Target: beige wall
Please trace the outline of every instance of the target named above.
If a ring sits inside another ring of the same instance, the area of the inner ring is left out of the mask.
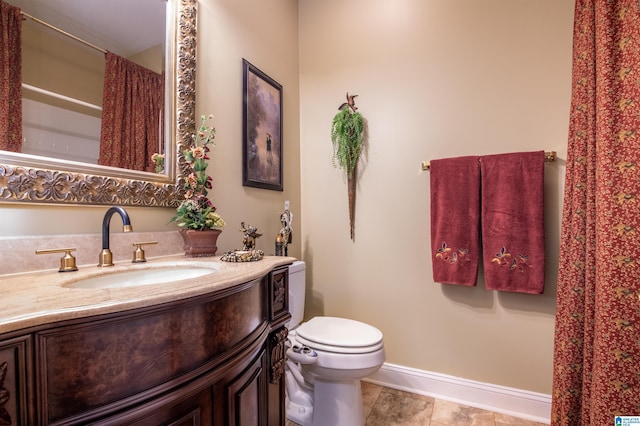
[[[290,209],[293,213],[293,243],[288,251],[291,256],[300,256],[301,245],[299,122],[298,29],[297,19],[298,9],[296,0],[263,1],[259,0],[200,0],[198,22],[197,115],[213,113],[217,129],[216,146],[213,150],[214,201],[229,227],[221,236],[223,245],[231,249],[241,247],[242,234],[238,230],[241,221],[257,226],[264,235],[256,241],[258,248],[273,254],[275,238],[281,227],[279,218],[284,208],[284,200],[290,200]],[[283,86],[283,192],[242,186],[242,62],[244,58]]]
[[[559,233],[570,94],[573,0],[516,1],[512,0],[349,0],[299,1],[301,106],[301,167],[304,245],[303,257],[310,267],[306,316],[322,314],[355,318],[378,326],[384,333],[388,362],[413,368],[544,393],[551,394],[553,339]],[[534,150],[557,150],[561,160],[546,166],[545,187],[547,251],[548,257],[546,291],[542,297],[486,291],[482,279],[475,289],[444,285],[432,282],[429,211],[429,174],[420,170],[421,161],[463,155],[486,154]],[[349,239],[346,184],[340,171],[331,167],[330,121],[347,93],[358,94],[357,104],[368,123],[368,149],[364,157],[357,195],[355,243]]]

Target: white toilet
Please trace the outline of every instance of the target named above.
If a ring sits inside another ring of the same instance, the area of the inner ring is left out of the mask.
[[[289,309],[293,318],[288,325],[290,346],[287,351],[286,390],[286,415],[289,420],[304,426],[361,426],[365,424],[360,380],[378,370],[385,361],[382,332],[371,325],[349,319],[330,317],[315,317],[301,324],[304,313],[306,265],[304,261],[296,261],[289,268]]]

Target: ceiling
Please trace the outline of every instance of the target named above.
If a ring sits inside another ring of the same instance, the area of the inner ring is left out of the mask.
[[[6,0],[11,4],[20,8],[27,13],[99,47],[124,57],[128,57],[160,43],[164,49],[166,36],[165,28],[167,0]]]

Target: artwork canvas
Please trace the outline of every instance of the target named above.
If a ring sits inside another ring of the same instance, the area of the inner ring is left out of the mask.
[[[283,191],[283,179],[282,172],[283,168],[282,113],[282,86],[243,58],[243,186]]]

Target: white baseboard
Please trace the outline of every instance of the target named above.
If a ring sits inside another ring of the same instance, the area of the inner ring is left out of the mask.
[[[548,424],[550,423],[551,404],[551,396],[544,394],[464,379],[433,372],[424,371],[397,365],[385,363],[378,371],[364,380],[368,382],[396,389],[462,404],[525,419]]]

